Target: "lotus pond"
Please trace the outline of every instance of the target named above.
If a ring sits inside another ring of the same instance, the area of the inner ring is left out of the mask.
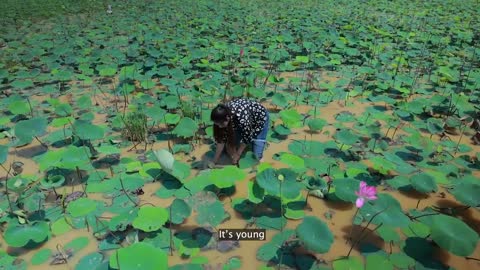
[[[1,2],[0,55],[0,211],[1,233],[0,269],[154,269],[368,269],[480,269],[479,233],[480,229],[480,113],[480,5],[478,1],[383,1],[291,1],[209,0],[189,1],[114,1],[7,0]],[[219,101],[243,96],[260,101],[271,111],[271,125],[264,161],[257,164],[251,152],[246,152],[236,168],[226,156],[219,167],[209,165],[214,149],[210,111]],[[266,228],[265,241],[217,241],[217,230],[226,229]]]

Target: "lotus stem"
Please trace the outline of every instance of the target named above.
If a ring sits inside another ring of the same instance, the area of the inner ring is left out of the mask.
[[[351,241],[352,237],[351,238],[353,231],[353,227],[354,229],[355,224],[352,224],[352,226],[349,233],[347,238],[347,242]],[[356,217],[360,209],[360,208],[357,207],[356,211],[353,217],[353,222],[351,223],[354,223]]]
[[[10,212],[13,213],[13,209],[11,201],[9,197],[8,182],[8,177],[12,168],[12,166],[10,166],[9,171],[8,169],[5,181],[5,193],[9,206]],[[3,168],[3,165],[2,166]]]
[[[81,181],[82,181],[82,178],[80,170],[78,166],[76,166],[76,170],[80,184],[84,192],[85,197],[88,197],[85,186],[83,184]]]
[[[426,214],[414,217],[410,216],[407,216],[412,220],[417,220],[419,218],[429,216],[438,215],[441,213],[429,213],[427,214]]]
[[[280,204],[281,210],[281,221],[282,223],[280,224],[281,228],[280,226],[280,231],[283,232],[283,224],[282,220],[284,213],[283,205],[282,194],[282,182],[284,181],[280,181],[280,202],[281,206]]]
[[[0,165],[5,171],[6,173],[7,171],[7,176],[10,175],[13,177],[14,176],[11,172],[10,174],[10,170],[7,170],[1,163]]]
[[[130,197],[128,193],[125,189],[123,183],[122,177],[119,178],[122,190],[127,197],[135,206],[136,207],[138,206],[137,202],[136,202]]]
[[[397,131],[398,131],[398,130],[400,126],[400,123],[399,126],[398,124],[396,128],[395,128],[393,133],[392,136],[391,140],[393,141]]]
[[[466,260],[471,260],[480,261],[480,259],[479,258],[469,257],[465,257]]]
[[[466,128],[467,126],[465,123],[461,132],[460,137],[455,148],[454,154],[457,154],[460,143],[463,136]]]
[[[371,223],[375,217],[387,210],[389,207],[386,208],[378,212],[372,216],[367,224],[362,230],[360,233],[360,235],[363,235],[365,231]],[[348,258],[350,254],[353,249],[359,242],[364,237],[359,237],[352,245],[347,255],[347,259]],[[379,228],[383,223],[381,223],[371,232],[373,232]]]
[[[172,227],[169,228],[170,234],[170,256],[173,256],[173,247],[174,249],[173,234]],[[172,217],[172,207],[170,207],[170,217]]]
[[[33,137],[44,147],[47,148],[49,147],[44,143],[36,136]]]
[[[26,98],[29,105],[31,117],[33,118],[34,116],[33,109],[29,98],[28,97]]]
[[[356,242],[351,246],[349,251],[347,255],[347,259],[350,256],[351,252],[356,245],[362,240],[366,237],[366,234],[362,235],[361,237],[357,238]],[[382,223],[381,223],[375,227],[372,231],[372,233],[376,231],[378,229],[384,224]],[[368,226],[368,223],[367,226],[365,228],[369,227]],[[362,230],[362,234],[363,232],[365,230]]]

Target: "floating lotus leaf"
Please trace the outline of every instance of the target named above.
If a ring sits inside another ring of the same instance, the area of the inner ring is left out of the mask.
[[[479,238],[479,234],[462,221],[457,218],[445,215],[440,215],[432,216],[433,222],[431,226],[431,237],[440,247],[458,256],[468,256],[472,254],[476,248],[478,243]]]
[[[5,145],[0,145],[0,164],[3,164],[7,159],[9,147]]]
[[[318,253],[327,253],[330,249],[334,238],[332,233],[326,224],[317,218],[312,216],[306,216],[301,224],[297,226],[296,231],[297,235],[302,242],[308,250]]]
[[[74,134],[80,137],[80,139],[85,140],[96,140],[104,138],[104,129],[96,125],[95,125],[83,120],[77,120],[73,125],[73,130]]]
[[[20,143],[27,144],[33,141],[33,137],[42,135],[45,133],[48,123],[46,118],[36,117],[38,118],[34,118],[27,120],[19,121],[15,126],[14,131],[15,129],[15,136],[20,139]]]
[[[189,205],[183,200],[179,199],[175,199],[172,203],[170,207],[170,211],[172,215],[171,217],[170,215],[171,222],[175,224],[181,224],[191,213],[191,209]]]
[[[75,270],[86,270],[99,269],[99,266],[102,264],[104,257],[101,253],[95,252],[87,255],[81,258],[75,267]]]
[[[97,209],[98,202],[94,200],[87,198],[83,198],[83,197],[69,203],[66,209],[67,213],[68,213],[73,217],[82,217],[87,215],[93,212]]]
[[[410,178],[411,185],[418,191],[423,193],[427,193],[436,192],[438,189],[435,180],[432,176],[429,175],[424,173],[420,173],[415,175]]]
[[[159,207],[149,206],[144,206],[139,209],[137,216],[132,223],[133,227],[141,230],[146,232],[150,232],[155,231],[161,228],[167,221],[169,217],[169,213],[167,209]]]
[[[172,133],[177,135],[178,136],[186,138],[191,137],[195,135],[198,129],[198,124],[192,119],[188,117],[183,117],[180,121],[177,126],[173,129]]]
[[[373,224],[381,224],[394,227],[406,227],[410,222],[409,218],[404,214],[400,204],[397,200],[390,195],[385,193],[377,194],[378,199],[365,203],[364,206],[360,209],[360,213],[368,220],[376,214],[379,213],[372,221]]]
[[[455,185],[451,192],[455,197],[458,201],[468,206],[477,207],[480,205],[480,185],[478,184],[466,182],[462,182],[456,185]]]
[[[166,252],[149,244],[141,242],[137,242],[127,247],[121,248],[115,251],[110,257],[110,267],[116,269],[149,270],[168,269],[168,256]]]
[[[46,262],[50,259],[50,257],[52,254],[52,250],[48,249],[42,249],[34,254],[31,260],[31,264],[34,265],[40,265]]]
[[[37,222],[27,225],[18,225],[12,224],[8,226],[3,235],[6,242],[9,246],[14,247],[23,247],[32,242],[37,244],[42,242],[48,239],[50,235],[50,229],[47,222]]]

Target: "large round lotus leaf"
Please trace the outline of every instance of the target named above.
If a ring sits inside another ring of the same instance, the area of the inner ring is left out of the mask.
[[[71,230],[72,228],[70,224],[68,224],[68,223],[64,217],[62,217],[51,224],[51,228],[52,234],[54,234],[56,236],[63,234]]]
[[[274,131],[280,135],[282,136],[286,136],[292,133],[291,129],[290,129],[282,124],[274,126]]]
[[[169,217],[169,213],[165,208],[150,206],[142,206],[138,212],[137,216],[132,223],[133,227],[141,230],[146,232],[150,232],[155,231],[161,228],[167,221]]]
[[[3,236],[6,242],[9,246],[16,247],[22,247],[26,245],[31,241],[35,243],[40,243],[46,240],[50,235],[50,229],[47,222],[37,222],[30,225],[10,225],[6,230]]]
[[[372,254],[366,257],[366,270],[375,270],[379,269],[386,270],[393,270],[393,266],[392,263],[387,256],[383,256],[379,254]]]
[[[260,187],[256,181],[248,181],[248,200],[252,202],[257,204],[263,201],[265,194],[265,190]]]
[[[272,97],[272,104],[273,104],[280,107],[286,107],[288,104],[288,102],[284,95],[280,93],[275,93]]]
[[[293,169],[301,169],[305,168],[305,162],[301,157],[288,153],[283,153],[280,157],[280,161]]]
[[[287,219],[283,216],[276,215],[266,216],[268,215],[265,215],[258,217],[255,219],[255,223],[258,228],[260,228],[270,230],[281,230],[285,227],[287,223]]]
[[[344,258],[337,260],[333,262],[333,270],[364,270],[364,266],[360,258],[356,257],[350,257],[348,258]]]
[[[198,129],[198,124],[192,119],[188,117],[183,117],[180,121],[177,126],[173,129],[172,133],[185,138],[194,136]]]
[[[357,196],[354,192],[359,190],[360,181],[359,181],[355,179],[346,178],[343,178],[339,179],[334,179],[333,183],[335,187],[335,195],[340,199],[346,202],[355,202],[357,198]]]
[[[131,225],[133,221],[137,216],[138,212],[138,208],[132,208],[134,209],[126,210],[118,215],[113,217],[112,218],[108,224],[108,228],[113,232],[118,231],[124,231],[126,230],[128,225]]]
[[[475,207],[479,206],[480,204],[480,185],[478,184],[466,182],[462,182],[455,186],[451,191],[451,192],[455,197],[458,201],[468,206]]]
[[[302,141],[296,140],[289,144],[288,149],[294,154],[300,156],[308,155],[311,156],[319,156],[323,155],[325,150],[328,145],[324,143],[316,141]]]
[[[179,199],[175,199],[172,203],[170,207],[171,211],[171,215],[170,218],[172,223],[177,224],[181,224],[191,213],[191,209],[189,205],[183,200]]]
[[[335,134],[334,137],[339,143],[347,145],[352,145],[356,143],[359,138],[357,135],[353,134],[350,130],[346,129],[342,129]]]
[[[15,126],[14,130],[15,132],[15,136],[20,139],[21,143],[30,143],[33,139],[33,137],[42,135],[46,130],[48,123],[47,119],[38,117],[37,118],[33,118],[28,120],[19,121]]]
[[[211,183],[218,187],[219,188],[227,188],[233,186],[238,181],[245,179],[246,175],[246,173],[242,170],[235,166],[231,165],[229,166],[225,166],[224,168],[220,169],[213,169],[211,172],[210,179],[211,177]]]
[[[256,163],[257,165],[258,161],[253,153],[254,152],[248,151],[244,156],[244,157],[239,160],[239,168],[242,169],[247,169],[252,168]]]
[[[104,136],[104,132],[103,128],[100,127],[83,120],[77,120],[73,125],[73,130],[75,135],[79,136],[81,140],[95,140],[102,139]]]
[[[65,181],[65,177],[62,175],[53,175],[55,176],[51,176],[42,178],[40,182],[43,187],[46,188],[51,188],[60,187]]]
[[[437,185],[434,178],[433,177],[429,175],[424,173],[419,173],[421,174],[415,174],[415,175],[411,177],[410,181],[412,186],[418,191],[422,193],[427,193],[436,192],[438,189]]]
[[[278,233],[272,237],[271,241],[264,244],[257,250],[257,254],[256,255],[257,259],[261,260],[266,262],[274,260],[279,260],[279,250],[283,243],[292,237],[295,233],[295,231],[290,229],[287,229],[282,232]]]
[[[431,232],[430,227],[420,222],[412,222],[407,226],[409,227],[402,228],[402,232],[408,237],[416,237],[425,238],[429,236]]]
[[[260,187],[264,189],[267,193],[272,194],[278,194],[280,189],[280,183],[278,179],[274,168],[268,168],[259,173],[256,177],[256,181]]]
[[[12,114],[18,115],[21,114],[26,114],[30,112],[30,107],[27,101],[23,100],[18,100],[11,102],[8,107],[8,108]]]
[[[8,152],[9,147],[5,145],[0,145],[0,164],[2,164],[7,160]]]
[[[166,253],[162,249],[158,248],[146,243],[141,242],[137,242],[127,247],[119,249],[113,253],[110,257],[110,261],[109,266],[115,269],[144,270],[149,270],[168,269],[168,257]]]
[[[440,247],[458,256],[468,256],[473,253],[477,245],[480,236],[475,231],[462,221],[457,218],[445,215],[433,216],[433,223],[431,227],[431,237]]]
[[[381,224],[394,227],[400,227],[402,228],[408,226],[410,222],[410,220],[403,212],[399,202],[389,194],[382,193],[377,195],[378,199],[366,202],[360,210],[360,214],[365,217],[366,220],[368,220],[376,214],[379,213],[372,221],[373,224]]]
[[[183,182],[189,176],[191,172],[191,168],[190,164],[177,161],[175,161],[173,167],[171,174],[180,181]]]
[[[308,121],[308,126],[310,130],[314,131],[318,131],[322,130],[325,125],[327,124],[326,120],[318,118],[314,119],[310,119],[312,120]]]
[[[153,152],[157,160],[160,164],[162,168],[163,169],[168,172],[170,172],[173,170],[173,166],[175,161],[174,157],[170,152],[165,149],[160,149],[158,150],[154,150]]]
[[[317,218],[312,216],[307,216],[300,225],[297,226],[296,231],[298,237],[304,244],[307,249],[314,252],[319,253],[325,253],[329,251],[331,246],[333,242],[333,235],[326,224]]]
[[[216,200],[212,203],[209,203],[203,204],[199,206],[197,212],[198,212],[196,220],[197,220],[198,224],[203,225],[209,225],[213,227],[217,227],[225,218],[225,211],[223,205],[220,201]]]
[[[202,265],[191,263],[189,264],[179,264],[169,267],[168,270],[203,270],[205,269]],[[229,270],[234,268],[228,268],[228,266],[226,265],[223,266],[225,267],[221,269],[227,269]]]
[[[91,253],[81,258],[75,267],[75,270],[96,270],[102,264],[103,260],[103,256],[101,253],[95,252],[96,253]]]
[[[39,265],[44,263],[47,262],[50,257],[52,253],[53,252],[49,249],[42,249],[34,254],[31,260],[31,264],[34,265]]]
[[[427,121],[427,128],[430,134],[439,134],[443,132],[444,131],[443,126],[443,120],[434,118],[429,118]]]
[[[290,109],[288,110],[283,110],[279,113],[281,118],[283,122],[287,128],[297,128],[302,126],[302,115],[299,113],[294,109]]]
[[[389,226],[382,226],[378,228],[377,232],[380,237],[387,243],[392,242],[398,242],[400,241],[400,237],[396,230],[393,227]]]
[[[404,253],[403,252],[401,253],[394,253],[390,255],[390,260],[395,267],[402,269],[407,269],[415,264],[415,260]]]
[[[93,212],[97,209],[98,202],[88,198],[80,198],[78,199],[73,201],[69,203],[66,209],[69,214],[74,218],[79,217],[85,216]]]

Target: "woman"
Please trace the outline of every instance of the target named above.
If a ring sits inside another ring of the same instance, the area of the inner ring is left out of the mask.
[[[211,119],[214,123],[214,137],[217,144],[215,156],[213,162],[217,163],[225,147],[232,159],[232,164],[237,164],[247,145],[252,143],[252,150],[258,160],[261,161],[263,157],[269,125],[269,114],[266,108],[256,101],[245,99],[236,99],[225,104],[221,104],[215,107],[211,113]]]

